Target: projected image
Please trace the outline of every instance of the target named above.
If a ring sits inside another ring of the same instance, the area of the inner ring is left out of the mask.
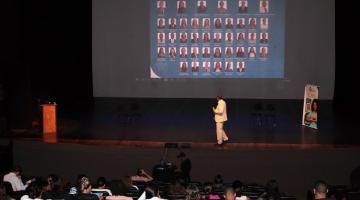
[[[245,0],[178,0],[173,1],[167,0],[151,0],[150,13],[150,64],[151,78],[284,78],[284,0],[257,0],[253,1]]]

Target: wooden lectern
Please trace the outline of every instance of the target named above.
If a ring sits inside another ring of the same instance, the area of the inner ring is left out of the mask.
[[[57,130],[56,119],[56,104],[43,104],[41,105],[42,109],[43,133],[43,135],[45,142],[56,142],[56,134]]]

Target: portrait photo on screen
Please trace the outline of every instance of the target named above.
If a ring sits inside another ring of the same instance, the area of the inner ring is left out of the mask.
[[[218,7],[218,12],[221,13],[223,13],[227,11],[227,1],[225,0],[220,0],[218,1],[218,5],[217,9]]]
[[[236,68],[237,72],[244,72],[245,70],[245,62],[243,61],[239,62],[237,62],[237,67]]]
[[[186,9],[186,1],[184,0],[179,0],[181,1],[177,1],[177,10],[179,14],[181,14],[185,13]]]
[[[257,36],[255,32],[252,32],[248,33],[248,39],[249,43],[256,43],[256,38]]]
[[[266,32],[262,32],[261,34],[260,32],[260,37],[261,35],[260,39],[260,43],[264,44],[268,43],[268,33]]]
[[[217,29],[221,29],[222,27],[222,19],[220,18],[214,18],[214,27]]]
[[[192,47],[191,50],[191,57],[193,58],[197,58],[199,56],[198,51],[199,53],[198,48],[199,47]]]
[[[197,9],[198,13],[206,13],[207,9],[206,1],[204,0],[198,0],[197,3]]]
[[[209,32],[204,32],[202,37],[203,39],[203,43],[209,43],[211,39],[210,34]]]
[[[187,62],[180,62],[180,72],[188,72],[188,66]]]
[[[166,1],[164,0],[159,0],[161,1],[157,1],[157,6],[158,14],[164,14],[166,9]]]
[[[232,57],[233,53],[232,47],[226,47],[225,50],[225,57],[229,58]]]
[[[222,35],[222,33],[220,32],[215,32],[213,38],[214,36],[214,42],[217,43],[221,43]]]
[[[203,71],[208,73],[209,71],[210,73],[211,69],[210,62],[206,61],[205,63],[204,61],[202,67],[203,65]]]
[[[248,1],[246,0],[239,0],[238,3],[238,7],[239,13],[247,13],[248,9]]]
[[[168,19],[169,29],[175,29],[176,27],[176,18],[170,18]]]
[[[195,29],[199,28],[199,19],[197,18],[192,18],[191,21],[191,26],[194,30]]]
[[[225,27],[228,29],[232,29],[233,27],[233,18],[226,18],[225,21],[226,22]]]
[[[176,56],[176,48],[174,47],[169,47],[169,58],[175,58]]]
[[[180,58],[187,58],[187,48],[185,47],[181,47],[180,50]]]
[[[159,33],[158,34],[158,43],[165,43],[165,33],[161,33],[163,32]]]
[[[256,56],[256,48],[254,47],[248,47],[248,57],[251,58],[255,58]]]
[[[158,58],[165,58],[165,52],[164,47],[158,47]]]
[[[260,0],[259,5],[259,12],[262,13],[268,13],[269,11],[269,4],[268,0]]]
[[[238,33],[237,34],[237,41],[241,43],[245,41],[245,33],[244,32],[240,32]]]
[[[183,29],[187,28],[187,18],[180,18],[180,28]]]
[[[225,42],[230,43],[233,41],[233,33],[232,32],[228,32],[227,31],[226,36]]]
[[[191,35],[191,43],[198,43],[199,41],[199,36],[197,35],[200,35],[196,32],[193,32]]]
[[[260,28],[263,29],[268,29],[268,18],[266,17],[267,18],[263,17],[265,18],[260,18]]]
[[[231,62],[225,62],[225,67],[226,65],[225,70],[227,72],[232,72],[233,70],[233,63]]]
[[[237,18],[237,23],[236,27],[239,29],[241,29],[245,28],[245,18]]]
[[[241,58],[245,57],[244,56],[244,47],[237,47],[236,52],[236,57]]]
[[[215,62],[214,63],[214,72],[221,72],[222,70],[222,63],[219,61]]]
[[[187,38],[187,32],[181,32],[180,35],[180,43],[187,43],[188,39],[187,40],[188,36]]]
[[[210,47],[203,47],[202,50],[202,57],[205,58],[210,58]]]
[[[261,58],[267,58],[268,56],[268,48],[266,47],[260,47],[260,51],[259,56]]]
[[[195,61],[192,62],[191,71],[194,72],[199,72],[199,62],[193,62]]]
[[[176,39],[176,33],[174,32],[170,32],[169,34],[168,32],[169,43],[175,43]]]
[[[221,48],[219,47],[214,47],[214,53],[213,57],[216,58],[221,58]]]
[[[158,19],[157,20],[157,27],[158,29],[162,29],[165,28],[165,18],[160,18]]]
[[[248,28],[251,29],[256,29],[256,18],[249,18],[248,21]]]
[[[210,18],[203,18],[202,21],[202,27],[205,29],[209,29],[210,27],[210,23],[211,25],[210,20]]]

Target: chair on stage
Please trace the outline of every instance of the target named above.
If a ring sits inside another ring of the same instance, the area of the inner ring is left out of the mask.
[[[275,107],[274,105],[269,103],[269,104],[266,105],[266,109],[264,117],[265,121],[265,125],[268,130],[274,130],[272,129],[276,128],[277,124],[275,111]]]
[[[259,128],[263,126],[263,107],[262,103],[256,103],[253,108],[252,117],[252,127],[257,128]]]

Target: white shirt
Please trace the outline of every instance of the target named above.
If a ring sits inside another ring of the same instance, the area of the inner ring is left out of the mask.
[[[39,198],[34,198],[36,199],[29,198],[29,196],[28,195],[24,195],[19,199],[22,200],[43,200]]]
[[[4,182],[8,182],[11,183],[13,190],[14,191],[21,191],[25,190],[28,185],[24,185],[21,179],[22,178],[20,178],[13,172],[11,172],[9,173],[5,175],[4,174],[3,180]]]
[[[220,99],[218,102],[217,106],[214,112],[215,114],[215,122],[222,122],[227,121],[227,117],[226,104],[224,100]]]
[[[146,192],[144,191],[138,199],[139,200],[146,200]],[[166,200],[158,197],[157,197],[153,197],[150,199],[148,200]]]

